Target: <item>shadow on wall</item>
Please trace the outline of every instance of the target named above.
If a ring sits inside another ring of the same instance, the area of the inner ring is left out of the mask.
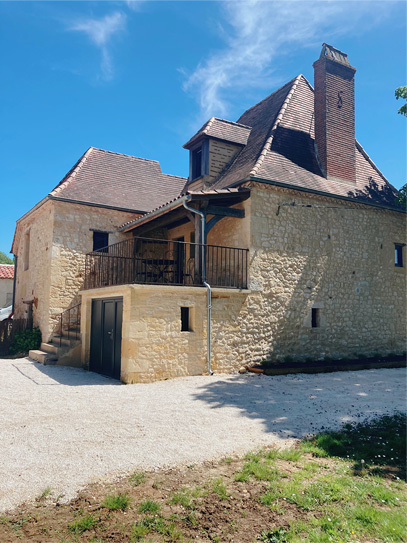
[[[403,387],[398,386],[396,391],[388,381],[389,372],[402,372],[404,370],[386,370],[369,370],[357,372],[340,372],[333,374],[282,376],[271,377],[249,374],[233,377],[223,381],[218,380],[200,387],[198,392],[193,395],[194,399],[207,403],[214,410],[232,408],[237,408],[241,416],[262,421],[267,431],[281,438],[299,438],[328,429],[339,429],[344,422],[359,422],[365,419],[391,413],[396,409],[404,408]]]

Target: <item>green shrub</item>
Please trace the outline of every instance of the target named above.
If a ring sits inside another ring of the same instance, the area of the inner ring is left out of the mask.
[[[29,350],[39,349],[42,339],[41,333],[40,329],[36,327],[31,330],[27,330],[16,333],[10,345],[10,353],[15,354],[22,353],[27,354]]]

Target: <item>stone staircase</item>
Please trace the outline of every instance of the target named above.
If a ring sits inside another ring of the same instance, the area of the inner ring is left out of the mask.
[[[54,334],[49,343],[41,343],[40,349],[29,351],[29,357],[38,362],[45,365],[61,365],[77,367],[82,367],[81,358],[80,311],[80,303],[63,312],[60,317],[59,334]]]
[[[70,339],[56,335],[52,337],[49,343],[41,343],[40,350],[29,350],[29,358],[38,362],[44,365],[60,365],[78,367],[82,367],[81,358],[81,339]]]

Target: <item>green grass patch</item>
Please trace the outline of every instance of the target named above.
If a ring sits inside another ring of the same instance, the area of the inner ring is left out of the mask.
[[[211,487],[213,492],[218,495],[219,499],[222,500],[228,499],[229,496],[227,492],[226,487],[222,479],[223,478],[216,478],[216,479],[212,481]]]
[[[95,527],[99,522],[93,515],[89,514],[83,516],[69,524],[68,528],[73,534],[79,535]]]
[[[352,461],[355,472],[365,471],[365,474],[371,474],[373,469],[376,474],[387,475],[389,466],[397,468],[399,477],[406,478],[405,460],[406,456],[406,419],[404,414],[397,414],[391,417],[385,416],[367,423],[353,425],[347,424],[340,432],[327,432],[319,434],[308,440],[303,441],[300,447],[303,452],[309,452],[318,457],[338,457]],[[385,474],[381,468],[385,468]]]
[[[139,513],[156,513],[160,511],[160,505],[156,501],[148,499],[144,499],[140,504],[138,508]]]
[[[129,507],[130,501],[130,497],[124,494],[118,494],[116,495],[110,495],[106,496],[106,497],[102,503],[102,507],[104,507],[112,511],[115,510],[120,510],[125,511]]]
[[[136,472],[133,473],[129,478],[130,483],[134,486],[138,486],[142,484],[145,480],[145,476],[144,473],[136,471]]]

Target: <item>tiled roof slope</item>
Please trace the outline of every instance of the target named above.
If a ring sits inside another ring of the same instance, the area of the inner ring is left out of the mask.
[[[202,136],[208,136],[234,143],[242,145],[246,145],[251,129],[249,126],[213,117],[212,117],[183,147],[188,148],[197,140]]]
[[[307,190],[317,191],[336,196],[348,197],[367,202],[389,206],[393,206],[397,191],[383,176],[359,144],[355,141],[356,153],[356,186],[344,182],[328,180],[322,175],[314,150],[314,90],[304,76],[300,75],[261,102],[245,112],[237,121],[253,127],[246,147],[240,151],[230,166],[211,186],[211,190],[223,188],[238,184],[252,177],[276,182]]]
[[[73,168],[49,195],[54,198],[68,200],[96,205],[103,205],[111,207],[145,212],[155,208],[163,202],[168,201],[178,196],[186,182],[186,178],[163,174],[159,162],[116,153],[91,147],[81,158]]]
[[[10,265],[0,264],[0,279],[13,279],[14,277],[14,265]]]

